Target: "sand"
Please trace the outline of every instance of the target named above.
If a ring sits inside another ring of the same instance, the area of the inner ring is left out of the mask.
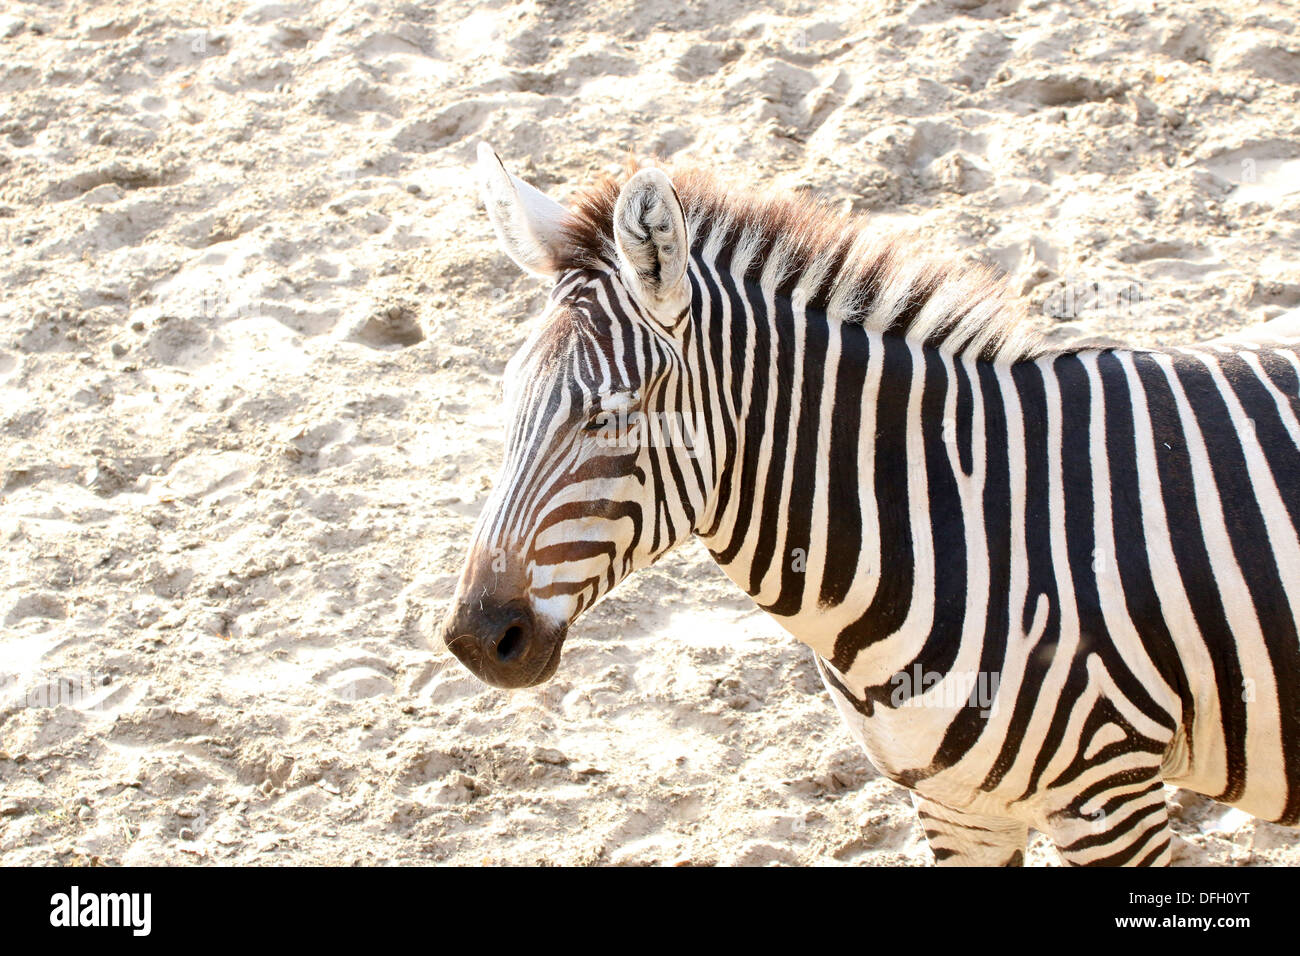
[[[478,140],[489,140],[513,169],[558,199],[632,153],[708,165],[726,180],[803,190],[1007,271],[1056,341],[1105,336],[1146,344],[1188,343],[1300,306],[1300,33],[1293,3],[931,1],[915,3],[570,2],[8,3],[0,17],[0,841],[0,864],[780,864],[931,864],[906,793],[874,772],[828,702],[809,657],[691,545],[630,580],[573,628],[558,677],[541,688],[509,694],[483,687],[428,636],[448,605],[472,525],[501,457],[500,375],[546,295],[499,252],[477,198],[471,165]],[[1188,793],[1173,794],[1178,864],[1300,864],[1300,835]],[[1036,834],[1027,861],[1055,866],[1055,852]]]

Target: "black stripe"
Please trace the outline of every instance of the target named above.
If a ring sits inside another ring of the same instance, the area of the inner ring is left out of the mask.
[[[740,306],[733,316],[733,326],[745,329],[733,344],[733,368],[737,407],[741,407],[740,391],[742,387],[745,361],[745,336],[753,334],[754,370],[749,398],[750,414],[740,423],[742,446],[739,453],[740,469],[737,481],[737,518],[729,542],[713,556],[723,566],[732,563],[744,544],[755,510],[755,494],[758,481],[758,460],[763,436],[767,427],[766,417],[768,382],[766,372],[772,366],[770,326],[760,286],[755,282],[745,282],[747,306]],[[730,286],[731,278],[723,273],[721,279]],[[752,322],[748,319],[752,309]]]
[[[992,790],[1000,784],[1019,756],[1048,669],[1060,638],[1060,611],[1051,546],[1051,518],[1048,462],[1055,451],[1049,447],[1046,395],[1042,369],[1035,363],[1021,363],[1012,367],[1012,378],[1018,393],[1024,437],[1025,471],[1025,542],[1028,577],[1025,604],[1020,616],[1022,634],[1028,636],[1038,604],[1045,598],[1047,605],[1046,621],[1037,645],[1028,653],[1004,741],[982,785],[982,790]]]
[[[835,641],[832,663],[841,672],[846,672],[861,649],[895,632],[905,621],[911,600],[915,571],[908,489],[907,408],[912,374],[912,358],[908,344],[895,336],[882,336],[883,350],[880,396],[875,409],[876,422],[874,487],[882,555],[890,562],[889,573],[881,569],[879,583],[870,605],[860,618],[843,629]]]
[[[784,552],[780,557],[782,569],[780,592],[775,601],[764,609],[774,614],[789,615],[797,613],[802,605],[807,574],[805,561],[802,570],[796,571],[791,557],[794,549],[801,549],[806,559],[811,545],[813,512],[819,465],[819,435],[823,386],[822,371],[825,367],[830,330],[825,313],[810,310],[803,317],[804,327],[803,372],[800,396],[801,406],[795,431],[793,467],[787,512]],[[781,518],[774,515],[774,524]]]
[[[761,511],[758,517],[757,537],[749,569],[749,594],[757,594],[775,556],[775,545],[780,526],[790,515],[781,513],[781,504],[786,458],[790,451],[790,440],[796,344],[793,314],[788,296],[777,293],[774,299],[774,312],[769,319],[772,336],[772,365],[768,368],[775,399],[772,411],[761,430],[763,434],[771,436],[771,453],[765,471],[757,475],[761,488]],[[752,454],[757,457],[759,444],[756,440]],[[750,293],[762,295],[756,288]]]
[[[985,483],[983,497],[984,530],[989,566],[988,599],[980,660],[972,697],[982,688],[994,691],[992,674],[1001,674],[1004,668],[1011,619],[1010,598],[1011,550],[1012,545],[1010,464],[1008,454],[1008,425],[1000,384],[992,366],[981,362],[976,368],[984,410]],[[976,742],[988,723],[985,708],[992,702],[975,700],[956,714],[945,735],[936,755],[936,761],[945,766],[956,763]],[[962,360],[957,360],[958,383],[968,382]]]
[[[833,608],[844,601],[853,582],[863,550],[860,498],[865,477],[858,473],[859,442],[867,439],[862,426],[864,383],[870,355],[868,335],[860,325],[840,324],[836,330],[841,342],[830,426],[830,438],[826,465],[828,469],[827,496],[827,514],[834,533],[828,533],[825,567],[820,584],[819,602],[824,606]]]

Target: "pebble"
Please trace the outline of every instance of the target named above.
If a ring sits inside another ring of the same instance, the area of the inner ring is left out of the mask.
[[[535,747],[530,754],[530,758],[533,762],[561,766],[567,765],[570,761],[569,758],[560,751],[552,748]]]

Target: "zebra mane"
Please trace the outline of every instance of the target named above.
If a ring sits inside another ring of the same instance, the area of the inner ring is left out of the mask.
[[[805,195],[787,196],[726,187],[703,169],[669,170],[686,212],[692,251],[736,274],[771,285],[805,307],[824,311],[832,319],[861,324],[871,330],[899,334],[952,353],[1012,361],[1044,352],[1040,337],[1026,328],[1024,303],[1011,293],[1004,278],[990,268],[936,258],[913,240],[876,234],[865,216],[846,216]],[[640,166],[630,162],[621,175],[606,177],[579,191],[569,202],[570,218],[565,229],[567,241],[558,263],[562,269],[607,269],[617,264],[613,233],[613,211],[622,185]]]

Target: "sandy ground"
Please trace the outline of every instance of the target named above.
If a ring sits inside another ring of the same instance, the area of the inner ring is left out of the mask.
[[[928,1],[897,3],[575,2],[6,3],[0,32],[0,863],[515,863],[924,864],[932,861],[904,792],[876,774],[842,728],[805,651],[762,615],[692,545],[630,581],[574,628],[558,678],[533,692],[484,689],[426,636],[450,598],[467,538],[501,456],[500,377],[545,293],[497,251],[470,173],[476,142],[487,138],[514,169],[558,198],[633,151],[713,166],[725,178],[806,190],[1007,270],[1060,341],[1100,334],[1145,343],[1183,343],[1300,306],[1300,35],[1294,3]],[[1300,864],[1300,835],[1182,792],[1175,796],[1179,863]],[[1055,864],[1054,852],[1035,835],[1029,862]]]

